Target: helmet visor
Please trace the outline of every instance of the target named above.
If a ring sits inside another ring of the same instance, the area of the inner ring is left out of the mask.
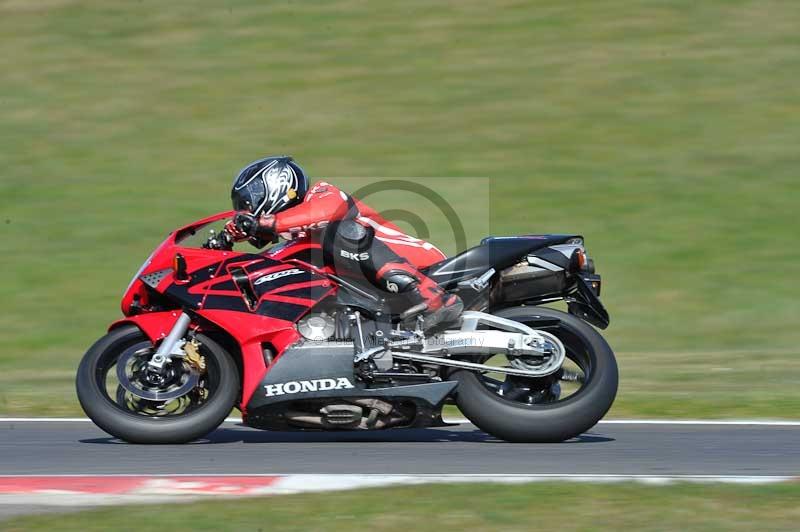
[[[232,196],[233,206],[234,210],[241,211],[248,211],[253,214],[257,214],[263,209],[265,200],[267,195],[266,186],[260,173],[254,176],[242,185],[235,187]]]

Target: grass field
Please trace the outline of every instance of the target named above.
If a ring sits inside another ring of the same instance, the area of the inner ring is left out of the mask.
[[[800,201],[800,83],[800,4],[793,1],[476,1],[379,3],[358,1],[125,2],[0,0],[0,233],[3,250],[0,256],[0,410],[2,414],[77,414],[71,379],[81,354],[118,314],[118,300],[132,273],[166,232],[179,224],[226,208],[231,176],[246,162],[267,153],[292,153],[313,176],[491,178],[491,197],[455,189],[463,211],[488,222],[493,233],[582,232],[605,280],[603,297],[614,319],[606,335],[619,354],[622,382],[614,416],[797,417],[800,407],[800,300],[796,214]],[[433,238],[447,239],[445,228],[434,226]]]
[[[320,530],[441,531],[484,530],[525,531],[547,526],[565,530],[725,530],[795,530],[800,511],[796,503],[800,493],[800,486],[793,484],[762,487],[681,485],[658,487],[628,484],[605,486],[556,483],[517,485],[439,485],[363,490],[331,494],[294,495],[252,500],[205,502],[184,505],[152,506],[106,509],[67,515],[54,515],[17,519],[0,524],[8,532],[19,530],[106,530],[110,528],[121,531],[174,530],[280,530],[291,531]]]

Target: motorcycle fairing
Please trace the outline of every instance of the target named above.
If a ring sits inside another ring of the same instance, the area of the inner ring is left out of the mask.
[[[274,246],[267,251],[265,255],[276,260],[287,261],[296,260],[325,269],[324,256],[321,243],[312,239],[296,239],[298,240],[287,241]]]
[[[267,371],[264,355],[264,344],[268,344],[277,355],[274,361],[278,361],[286,347],[300,338],[293,324],[320,301],[336,293],[336,288],[325,277],[302,266],[279,261],[262,255],[184,247],[178,242],[209,223],[230,217],[230,213],[221,213],[175,231],[156,249],[140,275],[131,285],[123,298],[122,308],[126,318],[113,323],[110,329],[126,324],[135,325],[155,343],[165,337],[175,324],[180,313],[177,309],[136,314],[133,303],[138,300],[147,300],[149,293],[145,286],[175,302],[176,307],[188,309],[202,321],[209,322],[230,334],[239,345],[242,354],[243,376],[241,408],[246,405]],[[234,282],[232,272],[238,268],[247,272],[250,287],[258,296],[255,307],[249,307],[246,297]],[[188,281],[176,279],[171,263],[177,252],[183,255],[187,265]],[[290,275],[270,277],[260,283],[259,279],[285,270],[300,270]]]
[[[190,267],[188,281],[178,281],[170,268],[140,275],[140,280],[154,290],[177,302],[182,306],[194,309],[214,309],[244,312],[255,312],[262,315],[293,322],[297,320],[319,301],[331,294],[334,289],[325,277],[305,268],[269,259],[259,255],[239,254],[218,262],[207,262],[206,254],[189,248],[174,251],[182,254]],[[247,289],[236,284],[234,276],[239,272],[243,272]],[[248,304],[248,294],[254,295],[256,300]],[[282,271],[292,275],[281,276]]]
[[[251,313],[247,313],[225,310],[203,310],[197,314],[229,333],[239,345],[241,351],[243,366],[242,396],[240,406],[241,413],[246,414],[246,407],[266,373],[277,361],[281,360],[288,346],[296,342],[300,337],[292,322],[286,321]],[[264,344],[267,344],[276,355],[268,369],[264,355]]]
[[[268,344],[277,355],[273,363],[281,358],[287,346],[297,341],[300,336],[293,323],[251,313],[214,309],[195,312],[196,316],[211,323],[230,334],[238,344],[241,352],[243,381],[240,408],[244,412],[247,404],[268,370],[264,355],[264,344]],[[164,338],[174,326],[181,312],[174,311],[164,311],[139,314],[121,319],[111,324],[109,331],[127,324],[137,326],[154,344]]]
[[[136,326],[154,343],[167,336],[167,335],[175,325],[180,314],[180,311],[166,311],[162,312],[146,313],[127,317],[114,321],[108,328],[109,331],[113,330],[128,324]]]
[[[247,404],[244,420],[247,425],[259,428],[284,429],[285,420],[282,416],[286,409],[279,408],[283,404],[287,406],[292,402],[318,399],[379,398],[383,400],[401,400],[416,404],[418,414],[412,426],[432,426],[440,423],[439,414],[445,400],[457,386],[457,381],[450,381],[376,388],[370,388],[355,376],[353,361],[353,344],[338,344],[307,342],[298,342],[288,348],[280,358],[275,360]],[[320,380],[335,382],[345,378],[349,386],[327,389],[314,389],[307,386],[302,391],[286,393],[282,390],[283,384],[313,383]]]
[[[215,222],[229,218],[235,213],[228,211],[207,217],[171,232],[167,237],[154,251],[144,264],[137,278],[133,279],[121,301],[121,309],[124,315],[129,316],[133,314],[136,300],[146,305],[149,295],[141,278],[158,271],[171,270],[174,256],[179,251],[186,256],[190,255],[195,258],[191,265],[194,270],[201,268],[200,261],[206,261],[208,265],[221,261],[236,253],[223,251],[203,250],[180,246],[179,243],[186,238],[197,233],[199,229]]]

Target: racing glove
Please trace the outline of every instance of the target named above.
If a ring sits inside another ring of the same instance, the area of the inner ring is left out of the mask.
[[[258,223],[256,217],[249,213],[245,212],[239,212],[235,214],[234,218],[227,223],[224,230],[236,241],[242,241],[254,236]]]
[[[257,217],[248,212],[238,212],[231,221],[226,224],[226,231],[232,236],[235,241],[249,240],[255,247],[262,247],[275,239],[275,220],[274,216]]]

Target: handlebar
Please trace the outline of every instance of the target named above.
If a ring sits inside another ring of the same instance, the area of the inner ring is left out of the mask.
[[[209,239],[203,244],[203,248],[208,249],[228,251],[232,250],[235,242],[232,236],[223,228],[218,235],[214,230],[210,230]]]

